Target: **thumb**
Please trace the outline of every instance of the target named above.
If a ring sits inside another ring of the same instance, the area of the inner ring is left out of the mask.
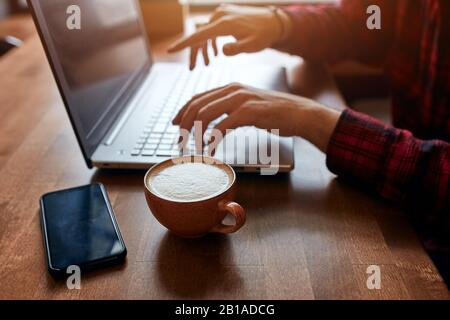
[[[246,53],[257,51],[255,48],[255,40],[252,38],[245,38],[245,39],[235,42],[224,45],[223,50],[224,54],[227,56],[233,56],[241,53],[248,52]]]

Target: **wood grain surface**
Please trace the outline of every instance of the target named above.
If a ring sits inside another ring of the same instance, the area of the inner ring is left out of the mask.
[[[183,240],[172,235],[153,218],[145,202],[142,171],[107,171],[87,170],[38,38],[34,33],[20,48],[0,60],[0,299],[170,299],[175,298],[202,299],[449,299],[449,292],[403,213],[373,196],[337,180],[326,168],[324,155],[302,139],[296,139],[296,169],[292,173],[270,177],[238,174],[238,200],[247,210],[248,222],[241,231],[231,236],[212,235],[198,240]],[[124,265],[82,275],[82,290],[68,291],[64,281],[54,281],[47,272],[39,222],[39,197],[46,192],[99,181],[106,185],[128,250],[127,260]],[[257,55],[237,58],[255,63],[279,63],[288,66],[292,91],[313,97],[331,106],[344,107],[344,102],[325,68],[302,62],[299,58],[268,51]],[[368,265],[380,265],[383,285],[380,290],[369,290],[366,285]],[[167,57],[164,48],[171,39],[153,44],[157,61],[186,61],[186,53]]]

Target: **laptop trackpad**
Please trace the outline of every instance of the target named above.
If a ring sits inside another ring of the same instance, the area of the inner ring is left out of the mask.
[[[236,166],[279,166],[280,162],[280,155],[284,153],[286,148],[292,151],[292,142],[288,145],[284,143],[284,139],[276,135],[254,127],[243,127],[232,131],[225,136],[223,141],[217,146],[215,157],[220,160],[228,164]]]
[[[272,66],[247,66],[238,72],[236,71],[240,69],[238,69],[234,72],[232,77],[234,81],[241,83],[247,84],[261,89],[266,89],[285,92],[288,92],[288,87],[285,68],[276,68]]]

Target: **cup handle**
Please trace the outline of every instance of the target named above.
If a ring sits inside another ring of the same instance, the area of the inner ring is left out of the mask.
[[[222,223],[212,229],[211,232],[215,233],[228,234],[233,233],[239,230],[245,224],[246,220],[246,215],[244,210],[238,203],[234,202],[219,202],[219,209],[227,212],[234,216],[236,222],[235,225],[226,225]]]

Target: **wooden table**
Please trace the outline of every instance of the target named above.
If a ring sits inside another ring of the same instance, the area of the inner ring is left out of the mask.
[[[174,298],[263,299],[422,299],[449,298],[449,292],[420,243],[403,213],[368,194],[336,180],[325,166],[325,156],[303,140],[296,140],[296,170],[290,174],[272,177],[238,175],[239,191],[238,201],[247,209],[248,222],[240,232],[230,236],[213,235],[197,240],[184,240],[171,235],[151,215],[145,202],[143,191],[143,171],[105,171],[87,170],[38,38],[34,34],[23,46],[0,59],[0,299],[53,299],[170,299]],[[129,253],[126,265],[83,275],[81,290],[68,291],[64,282],[55,281],[47,273],[39,223],[38,200],[42,194],[50,191],[100,181],[106,185]],[[301,63],[300,59],[268,51],[250,58],[261,63],[283,63],[289,65],[293,91],[311,96],[329,105],[344,106],[343,101],[326,70],[320,67]],[[366,285],[368,265],[381,266],[382,290],[369,290]],[[185,60],[185,54],[167,57],[163,49],[169,41],[161,41],[154,46],[157,60]]]

